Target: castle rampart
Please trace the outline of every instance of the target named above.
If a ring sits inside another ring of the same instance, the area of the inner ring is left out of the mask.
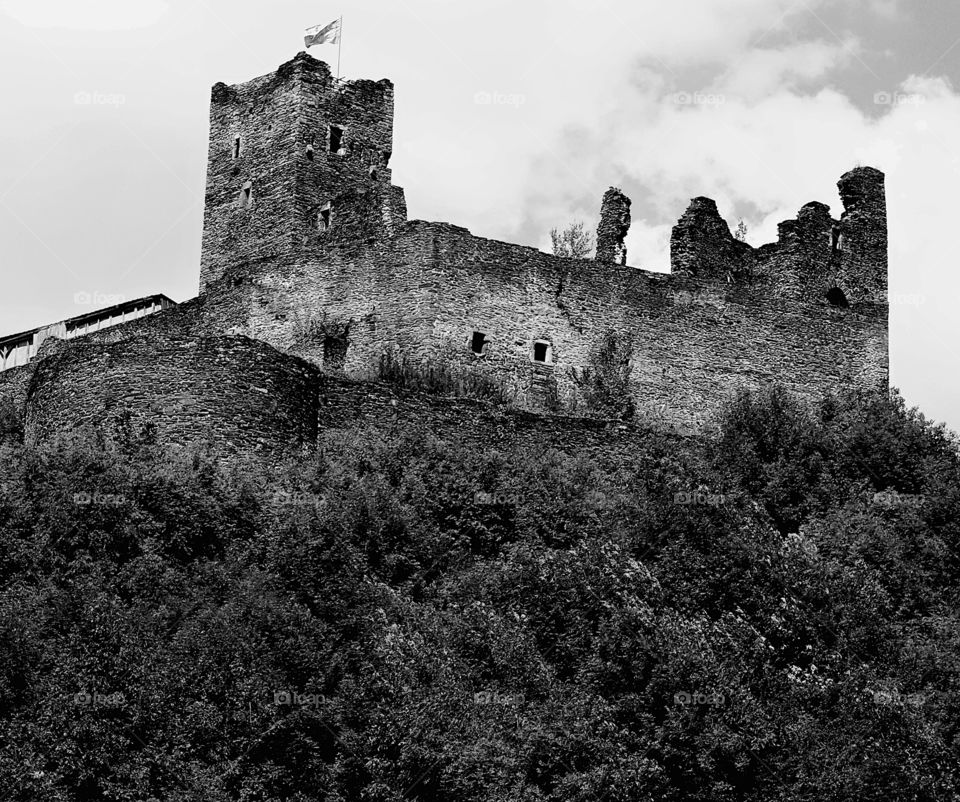
[[[532,411],[591,415],[589,384],[601,346],[615,342],[630,404],[641,422],[672,425],[682,431],[698,431],[715,408],[736,389],[777,382],[812,400],[842,386],[877,388],[888,383],[886,221],[883,173],[859,166],[839,179],[844,212],[834,219],[825,203],[811,202],[779,227],[778,241],[755,248],[735,238],[710,198],[694,198],[672,232],[670,274],[651,272],[625,265],[631,201],[613,187],[603,197],[596,260],[560,258],[531,248],[474,236],[459,225],[407,220],[402,190],[391,184],[393,85],[388,81],[336,82],[326,65],[302,53],[274,73],[237,86],[214,86],[200,296],[183,304],[70,342],[49,338],[35,363],[0,375],[0,390],[26,411],[31,437],[45,439],[61,420],[78,426],[101,415],[102,397],[68,410],[69,393],[100,380],[84,359],[100,359],[110,386],[143,421],[166,414],[159,426],[175,441],[192,436],[189,410],[168,414],[151,404],[171,391],[215,397],[218,386],[244,397],[243,371],[257,387],[284,387],[266,366],[278,353],[276,370],[299,376],[299,358],[331,378],[377,380],[386,361],[426,372],[440,366],[466,383],[495,387],[513,407]],[[313,432],[289,427],[309,406],[305,377],[290,395],[305,407],[271,424],[269,403],[244,422],[247,405],[226,399],[217,408],[196,408],[198,431],[222,413],[227,441],[249,444],[253,432],[263,431],[266,442],[311,442]],[[184,336],[196,344],[184,350],[169,344]],[[178,352],[189,372],[176,378]],[[216,379],[202,385],[200,374],[208,368]],[[151,341],[159,363],[151,376]]]
[[[209,443],[221,453],[277,455],[315,442],[317,419],[317,370],[299,359],[278,352],[263,343],[240,337],[207,338],[142,336],[111,343],[83,342],[39,360],[30,382],[24,408],[26,441],[39,446],[55,441],[63,431],[91,429],[114,441],[125,429],[139,435],[152,428],[160,442],[175,445]]]

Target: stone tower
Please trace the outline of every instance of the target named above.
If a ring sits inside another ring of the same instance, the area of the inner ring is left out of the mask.
[[[302,52],[270,74],[232,87],[219,82],[212,89],[208,165],[200,279],[201,292],[233,265],[268,260],[296,263],[316,253],[325,241],[345,238],[378,239],[391,236],[407,214],[402,189],[392,186],[390,168],[395,90],[390,80],[339,81],[331,75],[328,65]]]

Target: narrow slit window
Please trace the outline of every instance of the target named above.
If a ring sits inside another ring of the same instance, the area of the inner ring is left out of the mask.
[[[324,232],[330,229],[332,217],[332,209],[329,203],[319,211],[317,220],[318,230]]]
[[[233,149],[233,159],[239,159],[241,155],[242,147],[242,139],[240,135],[236,135],[234,140]]]
[[[331,125],[329,128],[329,151],[332,153],[338,153],[342,147],[343,139],[343,130],[340,126]]]
[[[252,182],[248,180],[241,189],[239,199],[239,206],[244,209],[248,209],[252,207],[253,203],[253,197]]]
[[[842,234],[839,228],[835,226],[831,231],[831,252],[834,254],[841,252],[843,248],[843,239]]]

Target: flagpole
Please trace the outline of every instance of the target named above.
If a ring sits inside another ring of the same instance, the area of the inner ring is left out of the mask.
[[[340,82],[340,69],[342,46],[342,32],[343,22],[342,24],[343,17],[341,16],[340,20],[338,42],[338,54],[337,75],[338,85]]]

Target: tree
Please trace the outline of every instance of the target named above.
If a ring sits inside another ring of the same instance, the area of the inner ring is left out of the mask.
[[[734,236],[738,241],[745,242],[747,237],[748,231],[747,227],[743,219],[741,218],[735,231]]]
[[[591,351],[588,365],[583,368],[579,376],[574,373],[573,378],[580,388],[588,410],[592,414],[607,418],[630,419],[635,411],[630,389],[632,369],[631,356],[633,344],[630,338],[624,339],[611,329],[606,331],[601,340]]]
[[[593,235],[586,231],[584,221],[577,221],[567,226],[564,230],[560,231],[555,227],[550,231],[554,255],[567,258],[587,258],[594,247]]]

